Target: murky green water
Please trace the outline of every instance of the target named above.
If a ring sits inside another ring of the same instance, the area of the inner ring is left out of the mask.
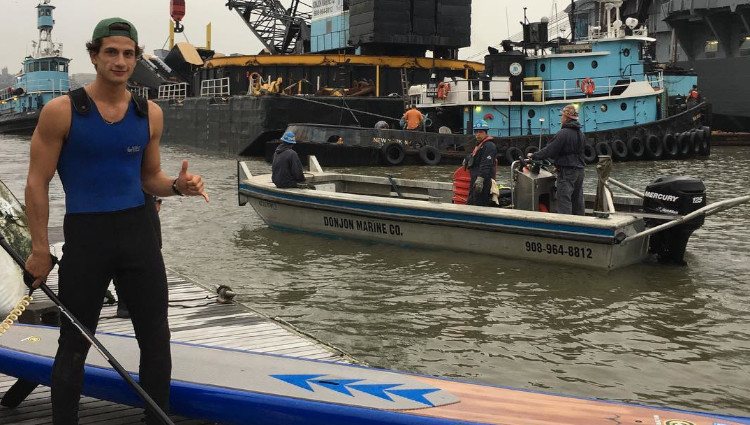
[[[726,413],[750,415],[750,205],[712,216],[690,241],[686,268],[641,264],[609,273],[445,251],[425,251],[277,231],[267,228],[250,207],[237,207],[235,160],[166,146],[162,151],[164,169],[176,175],[182,158],[190,158],[190,169],[205,175],[212,200],[208,206],[198,199],[168,198],[162,208],[165,259],[169,266],[203,283],[231,285],[244,301],[265,313],[282,319],[372,365],[429,374],[461,377],[498,385]],[[750,193],[750,148],[715,148],[709,160],[628,163],[617,164],[612,176],[639,189],[657,176],[670,173],[700,177],[706,184],[710,201]],[[0,177],[22,199],[28,158],[28,138],[0,136]],[[452,167],[371,168],[347,169],[353,173],[382,174],[449,181]],[[63,194],[58,179],[52,185],[51,226],[62,224]],[[260,160],[251,161],[252,172],[268,172],[271,168]],[[593,168],[587,183],[593,189]],[[502,169],[501,180],[507,179],[507,169]]]

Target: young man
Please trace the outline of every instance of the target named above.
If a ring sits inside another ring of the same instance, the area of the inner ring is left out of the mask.
[[[144,192],[161,197],[175,195],[202,196],[208,201],[202,177],[188,173],[188,162],[184,160],[178,178],[170,178],[161,170],[159,144],[163,126],[163,114],[157,104],[133,97],[127,88],[127,81],[132,74],[140,52],[136,28],[121,17],[101,20],[95,28],[87,49],[97,74],[94,82],[82,89],[54,99],[43,108],[32,138],[26,193],[27,211],[32,239],[32,251],[25,266],[36,279],[36,287],[45,280],[52,266],[47,233],[49,209],[48,185],[57,169],[65,191],[66,213],[64,220],[65,243],[59,271],[59,299],[90,331],[95,332],[106,289],[113,276],[118,275],[119,291],[129,308],[136,336],[141,349],[140,384],[159,405],[168,410],[171,363],[167,314],[167,286],[164,266],[154,229],[144,205]],[[83,382],[83,366],[90,345],[69,320],[62,319],[59,342],[51,379],[53,424],[59,425],[78,424],[78,405]],[[158,423],[156,417],[147,412],[146,423]]]
[[[306,181],[303,173],[303,166],[297,153],[293,150],[293,146],[296,142],[295,134],[290,131],[286,131],[281,138],[281,143],[274,152],[272,163],[272,182],[279,188],[294,188]]]
[[[570,104],[564,107],[561,112],[561,129],[550,143],[542,151],[527,154],[530,159],[539,160],[549,158],[553,160],[558,171],[557,184],[557,213],[564,214],[585,215],[583,188],[585,161],[583,157],[585,138],[578,120],[578,113],[574,105]]]
[[[492,184],[492,180],[496,178],[497,154],[497,148],[492,137],[488,135],[489,125],[485,120],[479,120],[474,123],[473,128],[477,144],[473,150],[471,155],[467,160],[466,167],[469,169],[471,177],[471,189],[467,203],[469,205],[490,206]]]

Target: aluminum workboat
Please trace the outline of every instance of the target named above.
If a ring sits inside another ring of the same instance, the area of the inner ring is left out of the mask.
[[[245,162],[238,162],[238,189],[240,205],[250,204],[268,225],[275,228],[409,246],[468,251],[486,254],[602,269],[614,269],[642,261],[653,254],[661,261],[682,264],[687,241],[694,230],[702,225],[705,217],[749,201],[750,194],[706,205],[705,187],[701,181],[685,177],[669,177],[657,179],[642,193],[609,177],[611,162],[608,158],[597,166],[600,172],[598,194],[587,194],[587,216],[579,216],[549,213],[555,210],[555,175],[543,166],[525,165],[519,161],[512,163],[511,199],[508,206],[495,208],[460,204],[459,182],[452,183],[324,172],[312,155],[305,185],[299,188],[279,189],[272,183],[270,175],[253,175]],[[615,197],[609,188],[617,185],[631,194]]]

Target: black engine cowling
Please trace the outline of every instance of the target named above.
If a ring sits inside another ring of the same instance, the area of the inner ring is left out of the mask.
[[[671,177],[661,177],[648,185],[644,194],[643,208],[644,212],[681,215],[686,215],[706,205],[706,199],[705,186],[702,181],[694,178],[669,176]],[[669,263],[686,264],[683,259],[687,243],[692,233],[703,225],[705,216],[700,216],[651,236],[649,250],[658,255],[660,261]],[[653,219],[646,219],[647,227],[653,227],[664,222],[663,220]]]

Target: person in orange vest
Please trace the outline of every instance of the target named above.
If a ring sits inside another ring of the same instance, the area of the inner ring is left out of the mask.
[[[404,121],[406,130],[418,130],[421,128],[424,121],[424,117],[422,113],[417,109],[415,105],[411,105],[409,109],[406,111],[402,117],[403,122]]]
[[[693,85],[691,90],[690,90],[688,95],[688,99],[698,102],[701,100],[701,96],[697,88],[697,85]]]
[[[689,92],[687,97],[686,102],[688,108],[691,108],[701,102],[702,99],[697,87],[697,85],[693,85],[691,90]]]

